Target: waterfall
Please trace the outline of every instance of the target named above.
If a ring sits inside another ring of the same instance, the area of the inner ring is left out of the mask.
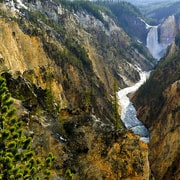
[[[141,69],[136,66],[137,67],[133,67],[138,71],[139,71],[140,77],[140,81],[135,84],[136,85],[119,90],[117,94],[118,95],[119,103],[121,107],[121,119],[127,129],[131,129],[135,134],[139,134],[141,136],[141,140],[142,140],[147,143],[149,142],[149,132],[142,122],[138,119],[136,115],[136,111],[128,96],[129,93],[133,93],[134,92],[145,82],[148,77],[150,73],[148,72],[142,72]],[[146,45],[153,57],[158,60],[165,54],[167,47],[171,44],[174,39],[175,35],[175,23],[174,16],[170,16],[165,22],[160,25],[156,26],[152,26],[148,25],[145,21],[141,20],[141,21],[145,23],[146,27],[146,29],[150,29],[149,30],[146,41]],[[158,28],[162,29],[161,30],[161,43],[159,43],[158,34]]]
[[[149,72],[141,72],[139,69],[140,73],[140,81],[138,82],[133,86],[129,87],[119,90],[117,94],[118,96],[119,101],[121,108],[121,120],[122,120],[124,124],[127,129],[131,129],[134,133],[140,135],[142,140],[147,143],[149,142],[149,132],[145,126],[143,124],[136,116],[136,111],[132,103],[131,104],[129,97],[128,99],[128,94],[131,93],[135,92],[146,80],[149,75]]]
[[[158,26],[149,26],[150,29],[148,33],[146,41],[146,45],[149,51],[155,59],[159,60],[162,56],[163,57],[169,44],[163,43],[165,44],[159,43],[158,34]]]
[[[158,26],[150,26],[150,29],[148,33],[146,41],[146,45],[153,57],[158,60],[163,56],[167,47],[167,45],[161,44],[159,43],[158,38]]]

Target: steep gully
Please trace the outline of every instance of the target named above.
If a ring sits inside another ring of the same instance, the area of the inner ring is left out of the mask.
[[[130,101],[128,94],[133,93],[144,83],[149,76],[150,74],[150,72],[144,72],[138,67],[133,67],[138,71],[140,75],[140,79],[137,83],[130,87],[127,87],[118,91],[117,93],[119,101],[119,103],[121,107],[121,119],[127,129],[131,129],[134,133],[139,135],[141,136],[141,140],[147,143],[149,142],[149,132],[147,129],[139,119],[137,118],[136,113],[135,107],[133,105]],[[157,61],[164,55],[169,44],[160,44],[158,40],[158,26],[149,26],[147,23],[146,26],[148,30],[149,28],[149,31],[146,40],[146,45],[148,49],[154,58],[158,60]]]

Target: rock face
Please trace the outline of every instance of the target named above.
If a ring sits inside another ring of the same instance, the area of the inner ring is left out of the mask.
[[[173,42],[175,37],[177,33],[177,28],[176,21],[174,15],[170,16],[159,26],[159,43],[167,45],[169,45]]]
[[[42,88],[51,88],[55,96],[61,104],[61,108],[70,106],[78,107],[85,96],[85,92],[91,87],[96,89],[100,88],[105,89],[99,95],[112,92],[114,79],[116,79],[119,87],[123,87],[137,81],[139,78],[138,72],[128,63],[137,64],[144,69],[148,69],[153,67],[154,63],[149,61],[145,56],[139,53],[136,47],[132,47],[131,40],[124,31],[120,28],[111,20],[110,30],[106,29],[104,24],[93,16],[80,14],[75,15],[61,8],[63,14],[58,14],[57,7],[54,3],[47,1],[41,2],[41,6],[45,13],[53,11],[58,17],[58,21],[61,23],[57,29],[52,30],[49,24],[45,25],[44,19],[49,17],[39,16],[39,21],[37,22],[34,13],[32,12],[25,11],[25,18],[15,16],[16,20],[20,26],[15,21],[7,20],[1,18],[1,32],[0,36],[2,43],[0,46],[2,63],[1,71],[5,71],[10,70],[13,75],[18,74],[17,72],[27,77],[29,81]],[[1,6],[3,7],[5,12],[9,11],[9,16],[12,16],[11,12],[8,7]],[[90,20],[88,25],[83,22],[82,15],[86,21],[88,16]],[[103,98],[98,99],[96,104],[100,105]],[[34,21],[32,26],[26,19]],[[36,9],[40,8],[38,3],[33,1],[33,3],[37,4]],[[105,19],[106,23],[110,23],[110,19]],[[128,53],[127,53],[122,49],[127,49]],[[80,48],[80,52],[79,52],[76,47]],[[66,30],[62,30],[61,25]],[[54,19],[50,15],[50,19]],[[84,27],[80,26],[80,22]],[[48,79],[50,82],[46,83]],[[103,104],[104,108],[106,103]],[[82,97],[80,101],[79,97]],[[54,23],[57,25],[55,20]]]
[[[121,179],[149,179],[149,165],[147,157],[148,151],[147,144],[144,143],[135,138],[133,134],[127,132],[122,138],[113,143],[106,149],[100,137],[97,139],[96,144],[93,149],[89,150],[86,156],[82,154],[77,160],[81,163],[80,167],[83,167],[83,172],[81,175],[81,179],[103,179],[101,178],[108,179],[114,179],[112,180]],[[135,151],[135,146],[138,147]]]
[[[122,20],[128,22],[128,28],[126,25],[126,32],[132,36],[133,37],[134,37],[139,40],[145,44],[146,44],[146,38],[145,38],[147,35],[148,31],[146,27],[146,24],[142,21],[141,20],[141,19],[136,17],[136,18],[132,16],[129,16],[129,17],[125,15],[124,16],[120,18],[124,19]]]
[[[152,173],[155,175],[156,179],[178,179],[180,178],[179,165],[180,153],[179,155],[180,145],[180,141],[179,137],[180,131],[180,103],[179,105],[180,99],[180,81],[176,81],[169,87],[165,90],[164,94],[165,102],[167,105],[162,108],[160,113],[157,119],[158,123],[155,125],[151,126],[152,131],[151,135],[150,150],[150,154],[149,159],[151,163],[151,165]]]
[[[180,83],[179,81],[180,77],[179,70],[180,72],[179,50],[177,51],[173,44],[171,48],[167,57],[160,62],[157,68],[151,75],[150,79],[140,89],[136,94],[133,101],[136,106],[138,110],[138,116],[146,125],[150,131],[149,156],[150,166],[152,174],[155,178],[159,180],[164,179],[168,180],[169,179],[176,180],[180,178],[180,168],[179,164],[180,154],[180,138],[179,140],[180,128]]]
[[[129,3],[125,1],[121,3],[110,3],[108,6],[113,12],[116,15],[118,24],[123,28],[128,35],[141,42],[142,43],[146,44],[146,38],[148,31],[148,30],[146,27],[146,25],[143,20],[143,16],[138,8]]]
[[[111,18],[104,14],[98,18],[85,11],[76,12],[72,12],[51,1],[18,1],[14,5],[0,3],[1,10],[0,25],[0,70],[2,75],[6,78],[8,87],[15,101],[19,116],[24,122],[25,135],[29,136],[33,136],[33,143],[35,150],[38,154],[44,155],[50,151],[54,153],[57,159],[53,169],[53,175],[54,179],[63,178],[68,178],[72,175],[77,179],[149,179],[149,174],[148,149],[147,145],[139,140],[139,136],[136,136],[122,127],[118,132],[114,127],[112,99],[115,81],[121,89],[139,80],[139,74],[133,65],[138,65],[144,70],[148,70],[152,68],[155,63],[151,57],[141,49],[142,45],[134,42]],[[18,5],[19,2],[25,3],[20,7],[26,7],[23,11]]]

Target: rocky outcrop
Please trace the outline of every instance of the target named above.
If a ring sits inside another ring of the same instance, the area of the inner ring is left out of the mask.
[[[112,142],[113,138],[111,139],[112,143],[107,149],[104,145],[102,139],[104,137],[98,137],[95,144],[92,149],[89,150],[87,155],[82,154],[78,159],[80,165],[83,169],[80,179],[96,179],[94,178],[100,179],[104,178],[105,179],[110,179],[114,180],[119,179],[149,179],[149,163],[147,158],[148,152],[147,144],[140,141],[131,133],[127,132],[122,136],[121,134],[122,140],[120,137],[116,142]]]
[[[148,180],[150,175],[148,156],[148,145],[140,140],[138,136],[136,136],[130,131],[121,130],[116,132],[109,126],[103,123],[95,116],[79,111],[73,112],[62,110],[62,118],[58,125],[52,122],[48,123],[46,116],[42,116],[32,115],[24,108],[20,102],[16,100],[15,103],[19,115],[26,124],[24,127],[26,135],[33,137],[33,145],[36,152],[42,155],[44,155],[50,151],[56,156],[56,161],[54,164],[52,172],[52,179],[69,178],[71,176],[75,179],[79,180],[90,179],[110,179],[114,180],[118,179],[135,180],[143,179]],[[64,124],[61,124],[63,119]]]
[[[150,131],[149,156],[150,166],[152,174],[155,178],[159,180],[163,179],[167,180],[170,179],[175,180],[179,179],[180,175],[180,167],[178,162],[180,157],[179,151],[180,149],[180,142],[179,138],[180,130],[180,84],[179,80],[180,78],[179,69],[180,71],[179,51],[176,51],[175,45],[173,44],[171,49],[167,52],[171,53],[159,63],[157,69],[153,71],[151,75],[149,80],[138,91],[133,99],[138,111],[138,116],[146,125]]]
[[[177,33],[177,27],[174,15],[170,16],[166,19],[165,20],[159,27],[159,43],[161,44],[170,45],[174,40]]]
[[[165,104],[167,104],[162,107],[161,111],[156,119],[157,123],[150,127],[151,131],[150,152],[149,161],[150,159],[151,168],[152,172],[154,175],[156,179],[167,179],[165,180],[172,179],[179,179],[180,177],[179,164],[177,163],[180,158],[180,153],[179,155],[180,147],[180,138],[179,140],[180,129],[180,81],[176,81],[169,87],[164,91]]]
[[[129,3],[125,1],[121,3],[117,2],[108,4],[107,7],[111,9],[111,10],[116,17],[117,19],[118,25],[122,27],[128,35],[132,37],[136,40],[141,42],[142,43],[146,44],[146,38],[148,31],[148,30],[146,27],[146,25],[143,20],[143,16],[138,8],[130,3]]]
[[[138,72],[130,64],[138,64],[144,69],[148,69],[153,67],[154,63],[149,61],[146,56],[145,56],[139,52],[140,46],[137,45],[132,47],[131,40],[124,31],[120,28],[109,18],[105,18],[106,23],[109,23],[111,28],[108,30],[103,23],[91,15],[84,15],[84,19],[90,18],[91,22],[88,26],[84,27],[86,21],[82,22],[82,13],[78,14],[73,14],[66,10],[59,14],[58,15],[57,6],[50,1],[41,2],[42,10],[50,12],[55,9],[53,12],[58,16],[59,30],[55,20],[53,25],[58,29],[52,29],[48,23],[44,19],[49,17],[44,15],[38,15],[39,19],[37,20],[32,12],[25,11],[25,18],[16,16],[15,17],[17,22],[1,18],[1,36],[2,44],[0,45],[2,66],[1,67],[1,71],[6,71],[10,70],[14,76],[19,72],[28,78],[29,81],[44,89],[49,88],[51,83],[51,88],[62,107],[73,106],[78,106],[83,103],[79,101],[79,97],[83,96],[81,100],[85,97],[85,92],[92,86],[89,84],[94,84],[93,88],[97,89],[102,86],[104,90],[100,93],[96,92],[99,96],[103,92],[108,94],[112,92],[114,79],[116,79],[120,88],[133,83],[139,79]],[[81,60],[77,59],[78,51],[75,47],[81,48]],[[96,104],[100,105],[103,98],[98,99]],[[33,6],[39,7],[37,2],[33,2]],[[11,17],[13,15],[10,10],[8,16]],[[34,23],[33,25],[27,22],[26,19]],[[66,32],[66,33],[60,28],[62,25]],[[9,9],[3,6],[4,11]],[[78,62],[83,60],[85,57],[85,62]],[[127,53],[122,49],[127,49]],[[84,88],[79,88],[82,84]],[[74,92],[74,87],[79,87],[75,90]],[[72,57],[76,55],[76,59]],[[47,83],[48,78],[50,82]],[[73,49],[73,53],[71,54],[72,49]]]
[[[139,136],[135,136],[132,132],[126,131],[123,127],[119,131],[114,128],[112,97],[114,93],[115,81],[122,88],[139,80],[139,73],[133,66],[140,66],[144,70],[150,70],[154,65],[154,61],[149,60],[145,49],[141,49],[142,44],[134,42],[110,17],[102,13],[99,19],[86,11],[74,12],[62,8],[51,1],[23,1],[24,5],[28,7],[24,11],[16,5],[13,8],[8,5],[0,4],[2,9],[0,20],[0,70],[2,75],[6,78],[8,87],[15,101],[19,116],[24,122],[25,135],[33,137],[33,145],[37,154],[43,155],[51,151],[58,157],[53,168],[53,175],[56,179],[66,177],[72,175],[78,179],[90,179],[94,178],[103,179],[149,179],[148,149],[147,145],[139,140]]]
[[[123,19],[122,23],[127,22],[127,25],[125,27],[126,32],[133,37],[138,40],[144,43],[145,45],[146,43],[146,39],[148,31],[147,27],[146,29],[146,25],[140,18],[133,16],[127,16],[125,15],[121,17]]]

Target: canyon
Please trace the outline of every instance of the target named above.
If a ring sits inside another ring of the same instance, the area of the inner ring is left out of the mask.
[[[172,15],[157,26],[149,26],[138,16],[129,13],[126,19],[130,24],[125,28],[114,18],[110,12],[94,3],[82,2],[78,4],[71,2],[61,1],[21,0],[0,2],[0,65],[1,75],[6,79],[8,88],[14,100],[14,105],[17,110],[17,116],[24,121],[24,134],[33,137],[33,147],[38,155],[44,156],[50,151],[57,157],[52,169],[52,179],[56,180],[73,178],[78,179],[138,179],[167,179],[171,176],[174,180],[179,178],[178,162],[179,152],[179,71],[178,46],[174,42],[179,29],[179,17]],[[133,21],[135,30],[138,25],[141,30],[133,40],[133,34],[137,33],[127,29],[133,27]],[[168,73],[168,78],[160,94],[155,88],[164,82]],[[133,126],[134,120],[131,116],[136,116],[133,104],[137,110],[138,123]],[[129,117],[123,106],[123,101],[131,109]],[[153,71],[147,81],[145,72]],[[117,105],[116,92],[119,96],[120,106]],[[123,115],[127,116],[130,122],[123,121]],[[117,116],[117,111],[123,113],[122,117]],[[131,8],[131,4],[121,4]],[[128,94],[136,91],[140,87],[136,94]],[[156,47],[154,54],[151,47]],[[117,119],[120,124],[117,128]],[[144,88],[146,93],[140,91]],[[149,86],[145,88],[149,81]]]
[[[179,164],[178,162],[180,158],[179,153],[180,148],[180,144],[178,136],[179,132],[179,118],[180,113],[178,109],[179,105],[179,90],[178,86],[179,82],[179,59],[178,61],[179,50],[177,46],[174,42],[175,38],[175,34],[177,34],[178,20],[173,16],[169,16],[163,23],[158,26],[152,26],[147,37],[147,46],[154,57],[158,60],[160,59],[156,69],[152,71],[150,77],[144,85],[137,91],[132,99],[133,103],[137,110],[137,115],[142,121],[149,130],[150,134],[149,149],[149,159],[151,172],[152,176],[156,179],[175,179],[175,180],[180,178]],[[161,60],[162,54],[166,55]],[[164,51],[167,47],[169,51]],[[151,35],[155,38],[150,38]],[[159,29],[159,34],[158,31],[158,27]]]

